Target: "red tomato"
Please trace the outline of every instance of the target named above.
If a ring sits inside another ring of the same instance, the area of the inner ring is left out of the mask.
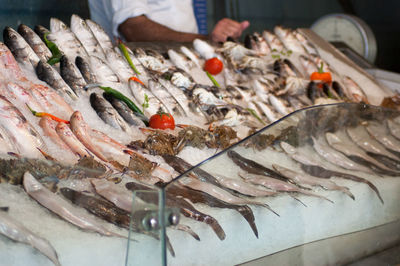
[[[217,75],[218,74],[222,71],[223,67],[223,63],[218,58],[214,57],[215,58],[208,59],[205,63],[204,70],[208,72],[213,75]]]
[[[167,113],[158,113],[151,116],[149,122],[149,127],[156,129],[174,129],[175,127],[175,123],[174,119],[172,115]]]

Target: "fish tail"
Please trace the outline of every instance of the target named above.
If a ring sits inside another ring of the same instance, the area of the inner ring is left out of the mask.
[[[217,221],[218,220],[213,219],[213,220],[210,221],[212,222],[208,222],[208,223],[213,230],[216,234],[220,240],[224,240],[226,236],[226,235],[223,229],[219,224]]]
[[[354,200],[355,200],[355,197],[350,191],[347,187],[340,187],[340,188],[339,190],[346,194],[351,198]]]
[[[352,175],[346,174],[340,173],[342,174],[337,174],[337,176],[347,179],[352,180],[357,182],[361,182],[367,184],[377,195],[382,204],[384,204],[384,202],[381,196],[379,191],[375,185],[369,181],[363,178]]]
[[[200,241],[200,239],[199,235],[192,230],[189,226],[181,224],[178,224],[178,225],[174,227],[178,230],[183,231],[189,234],[195,239],[199,241]]]
[[[246,206],[239,206],[241,207],[235,208],[243,217],[248,223],[253,231],[256,237],[258,238],[258,230],[255,223],[255,218],[253,213],[250,207]]]
[[[334,203],[333,201],[325,197],[311,192],[305,191],[302,190],[301,193],[311,196],[317,197],[328,201],[332,203]]]
[[[261,204],[256,204],[266,208],[270,211],[272,212],[279,217],[281,216],[271,208],[268,204],[264,204],[260,203]]]
[[[299,199],[295,197],[292,195],[290,195],[292,198],[301,203],[304,207],[309,207]]]

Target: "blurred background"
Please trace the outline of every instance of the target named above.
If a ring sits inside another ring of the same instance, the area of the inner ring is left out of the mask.
[[[327,14],[336,13],[346,13],[356,15],[368,24],[376,37],[378,49],[374,64],[379,68],[400,73],[400,54],[398,50],[400,46],[400,1],[392,0],[302,0],[214,0],[208,0],[208,24],[210,30],[215,22],[224,17],[229,17],[236,20],[248,20],[252,23],[246,33],[271,29],[278,24],[292,28],[303,27],[309,27],[319,18]],[[0,0],[0,27],[10,26],[16,28],[21,22],[31,27],[40,24],[48,28],[50,17],[56,17],[69,24],[71,14],[75,13],[84,18],[90,17],[87,1],[81,0]]]

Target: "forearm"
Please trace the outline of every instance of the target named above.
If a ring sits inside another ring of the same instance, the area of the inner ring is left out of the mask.
[[[146,17],[147,16],[142,15],[137,17],[130,18],[124,21],[119,27],[119,31],[124,37],[128,41],[171,41],[190,42],[197,38],[203,39],[207,39],[208,37],[204,35],[191,33],[178,32],[151,20]]]

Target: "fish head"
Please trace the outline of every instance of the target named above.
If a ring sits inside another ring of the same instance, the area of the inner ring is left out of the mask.
[[[280,144],[281,148],[287,153],[290,155],[292,155],[296,153],[296,151],[295,147],[286,142],[281,141]]]
[[[50,21],[50,30],[52,33],[65,31],[68,30],[68,26],[63,22],[60,20],[56,18],[51,18]]]

